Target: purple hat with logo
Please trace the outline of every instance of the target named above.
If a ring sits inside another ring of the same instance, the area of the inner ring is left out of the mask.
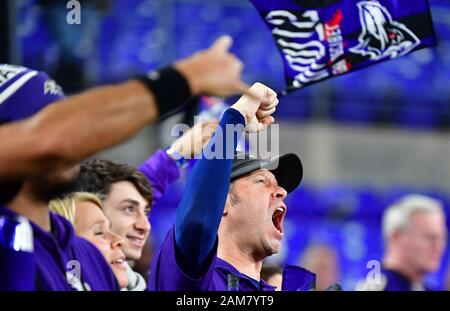
[[[49,104],[65,97],[61,87],[44,72],[41,72],[24,67],[6,64],[0,64],[0,123],[7,122],[16,121],[30,117],[45,107]]]

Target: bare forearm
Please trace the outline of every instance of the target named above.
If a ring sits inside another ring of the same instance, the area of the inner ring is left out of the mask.
[[[62,150],[64,157],[76,162],[96,152],[121,142],[134,134],[146,125],[157,118],[158,114],[155,100],[149,91],[138,82],[132,81],[116,86],[106,86],[82,93],[78,96],[70,97],[65,102],[61,102],[64,106],[64,111],[56,112],[58,103],[49,107],[48,113],[38,120],[48,137],[55,135],[58,141],[63,137],[68,138],[61,141],[65,142],[59,146]]]
[[[230,37],[220,37],[209,49],[196,53],[192,56],[175,63],[174,66],[185,79],[190,92],[181,92],[187,86],[178,79],[171,80],[168,75],[164,81],[161,77],[156,87],[153,79],[127,82],[116,86],[100,87],[63,100],[49,106],[33,117],[23,122],[9,125],[0,126],[0,180],[22,177],[29,174],[75,164],[101,150],[112,146],[128,138],[156,118],[159,114],[156,102],[156,96],[162,114],[169,112],[187,98],[167,96],[166,92],[180,94],[198,95],[202,93],[225,96],[241,92],[245,84],[241,80],[242,63],[227,51],[232,44]],[[171,83],[167,91],[167,81]],[[155,94],[151,94],[148,88]]]
[[[121,142],[134,134],[157,117],[158,113],[154,98],[151,94],[143,85],[135,80],[115,86],[108,86],[96,88],[68,98],[49,106],[33,117],[22,122],[0,127],[0,160],[0,179],[10,178],[61,166],[67,166],[75,164],[99,151]]]

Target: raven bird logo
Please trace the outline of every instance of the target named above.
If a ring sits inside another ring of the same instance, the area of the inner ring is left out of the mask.
[[[362,1],[357,4],[359,11],[359,16],[362,27],[362,31],[358,39],[360,43],[356,46],[350,49],[351,52],[367,56],[372,60],[376,61],[387,57],[394,58],[407,54],[420,44],[420,41],[416,35],[403,24],[393,20],[388,10],[377,1]]]

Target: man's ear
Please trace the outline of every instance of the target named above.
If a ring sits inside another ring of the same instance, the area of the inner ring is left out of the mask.
[[[226,216],[228,215],[228,211],[231,206],[230,195],[229,193],[227,196],[227,197],[225,205],[222,216]]]

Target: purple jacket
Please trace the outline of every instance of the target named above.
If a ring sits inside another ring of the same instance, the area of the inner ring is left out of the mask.
[[[143,163],[139,166],[139,170],[145,175],[150,182],[153,192],[153,201],[154,203],[160,199],[164,194],[168,187],[180,177],[180,172],[174,160],[163,150],[159,150],[151,156]]]
[[[178,264],[175,253],[175,248],[174,229],[172,228],[168,233],[161,247],[155,255],[148,286],[150,290],[184,290],[188,291],[192,290],[199,291],[229,291],[228,282],[229,275],[238,279],[237,284],[239,291],[272,291],[276,288],[262,280],[258,282],[243,274],[227,262],[217,257],[215,252],[208,264],[207,269],[201,278],[197,279],[193,279],[186,275]],[[216,247],[215,251],[217,251],[217,242]]]
[[[52,232],[47,232],[43,230],[35,224],[31,222],[34,235],[34,255],[36,262],[36,289],[48,291],[93,290],[120,290],[119,286],[113,273],[109,265],[97,248],[85,239],[75,236],[72,225],[67,220],[60,216],[50,212]],[[0,206],[0,215],[16,215],[16,213],[7,208]]]
[[[200,279],[193,279],[185,274],[179,264],[176,258],[175,249],[174,228],[172,227],[169,231],[161,247],[155,255],[148,286],[150,290],[170,290],[219,291],[274,291],[275,288],[263,280],[257,281],[240,272],[233,266],[227,262],[217,257],[217,242],[215,248],[215,252],[208,264],[208,269]],[[315,289],[315,274],[301,267],[289,265],[285,265],[283,272],[283,278],[282,291],[307,291]],[[230,282],[230,275],[236,280],[234,287]]]

